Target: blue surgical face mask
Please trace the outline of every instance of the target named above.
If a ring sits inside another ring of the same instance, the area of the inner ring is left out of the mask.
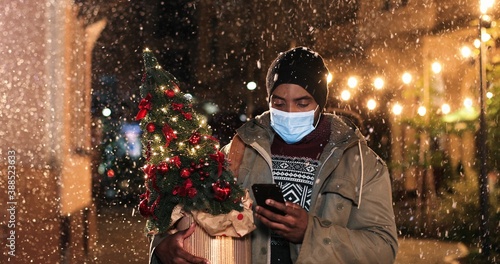
[[[287,144],[291,144],[295,143],[299,141],[315,129],[314,122],[314,115],[317,108],[313,110],[305,112],[289,112],[281,111],[277,109],[271,107],[270,112],[271,126],[275,131]]]

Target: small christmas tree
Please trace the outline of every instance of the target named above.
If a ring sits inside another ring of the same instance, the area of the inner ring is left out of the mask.
[[[193,111],[190,97],[182,93],[176,78],[161,67],[150,50],[146,49],[143,53],[145,72],[140,89],[141,99],[136,120],[140,120],[143,133],[142,140],[146,162],[144,167],[146,192],[141,197],[139,207],[140,213],[148,219],[147,228],[149,232],[165,232],[171,224],[171,216],[175,206],[181,206],[184,211],[199,211],[213,215],[226,214],[233,210],[244,211],[241,202],[246,192],[237,184],[233,174],[229,170],[224,154],[219,151],[219,141],[212,136],[212,132],[205,118]]]

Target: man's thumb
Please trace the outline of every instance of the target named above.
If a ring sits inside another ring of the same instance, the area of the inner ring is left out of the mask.
[[[183,236],[182,234],[183,239],[185,239],[192,235],[194,232],[196,228],[196,223],[195,222],[191,223],[191,224],[188,229],[183,231]]]

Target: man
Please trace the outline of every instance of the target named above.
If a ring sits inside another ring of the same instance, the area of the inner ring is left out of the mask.
[[[335,115],[323,113],[328,98],[327,79],[328,71],[321,56],[306,47],[298,47],[280,54],[270,67],[267,76],[267,88],[270,110],[248,122],[238,129],[233,141],[223,149],[232,160],[238,182],[248,189],[255,183],[276,183],[282,187],[286,204],[267,199],[267,204],[281,211],[284,215],[274,213],[259,206],[254,207],[257,228],[252,234],[252,263],[393,263],[397,252],[397,236],[393,209],[390,179],[386,165],[367,145],[360,132]],[[165,263],[207,263],[204,259],[192,255],[182,249],[184,239],[192,233],[196,227],[192,226],[187,230],[168,236],[160,242],[158,238],[152,247],[155,256]]]

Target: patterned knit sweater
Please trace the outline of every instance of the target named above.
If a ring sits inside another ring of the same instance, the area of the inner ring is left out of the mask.
[[[307,211],[309,212],[313,184],[316,176],[319,163],[319,157],[328,141],[330,134],[330,122],[325,118],[321,118],[315,130],[298,142],[294,144],[287,144],[277,134],[271,146],[273,176],[274,180],[282,189],[285,201],[293,202],[298,204]],[[291,263],[289,247],[289,243],[283,238],[275,234],[271,234],[271,263]]]

